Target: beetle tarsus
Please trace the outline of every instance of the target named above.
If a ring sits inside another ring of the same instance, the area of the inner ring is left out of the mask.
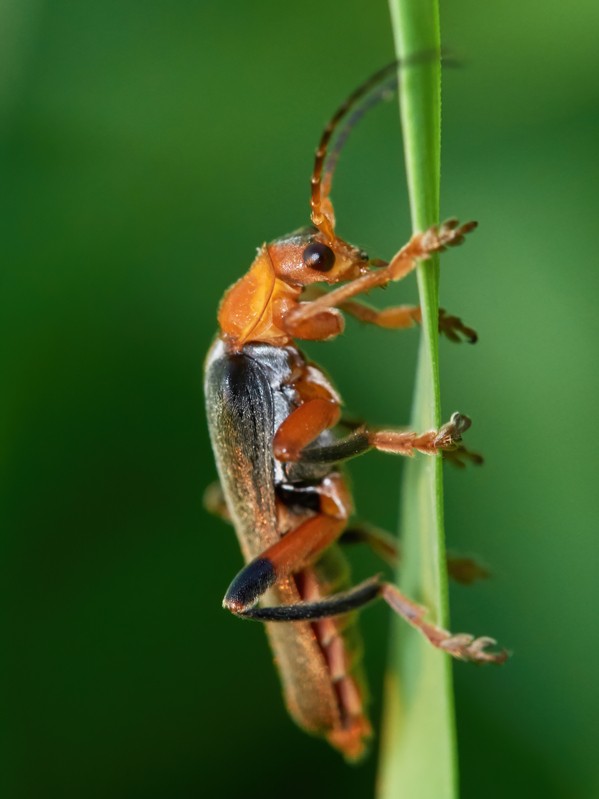
[[[496,644],[496,640],[486,636],[476,638],[469,634],[459,634],[455,635],[425,620],[426,608],[416,604],[403,595],[395,585],[387,583],[381,587],[381,595],[392,609],[412,626],[423,634],[431,644],[457,659],[470,662],[500,664],[506,661],[510,654],[506,650],[488,651],[487,647]]]
[[[463,433],[469,429],[472,423],[469,417],[458,412],[454,412],[449,421],[442,426],[434,439],[433,443],[436,448],[446,450],[451,449],[461,441]]]
[[[490,663],[499,665],[505,662],[509,657],[509,653],[506,649],[490,650],[487,648],[497,646],[497,641],[491,637],[483,636],[476,638],[469,634],[457,634],[455,635],[450,635],[444,640],[440,642],[439,647],[449,654],[459,660],[483,664]]]
[[[475,221],[470,221],[460,225],[459,221],[455,218],[451,218],[438,225],[433,226],[423,233],[421,239],[423,249],[430,253],[441,252],[450,247],[459,246],[464,243],[466,235],[473,231],[479,224]]]
[[[484,458],[480,453],[469,450],[461,443],[452,449],[447,449],[442,452],[443,460],[460,469],[464,469],[468,463],[470,463],[476,466],[480,466],[484,464]]]
[[[437,455],[456,449],[459,445],[462,434],[471,426],[471,420],[466,416],[457,412],[452,415],[450,420],[437,431],[433,430],[420,434],[403,431],[378,431],[370,433],[370,444],[378,450],[390,453],[411,456],[417,452],[428,455]]]
[[[474,558],[455,555],[453,554],[447,554],[447,568],[450,578],[461,585],[468,586],[477,581],[487,579],[491,576],[489,569]]]
[[[478,334],[474,329],[464,324],[460,318],[454,315],[448,314],[443,308],[439,308],[439,332],[451,341],[457,343],[464,341],[473,344],[478,341]]]

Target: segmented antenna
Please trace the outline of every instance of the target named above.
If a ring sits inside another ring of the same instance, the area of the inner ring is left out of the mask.
[[[342,150],[351,132],[363,116],[379,103],[390,98],[397,88],[398,75],[395,73],[378,87],[370,94],[364,97],[362,101],[348,117],[343,127],[338,134],[333,147],[325,158],[321,181],[321,195],[324,199],[330,195],[332,188],[332,179]]]
[[[335,222],[332,206],[329,199],[334,172],[342,149],[352,129],[365,114],[387,96],[389,92],[397,87],[397,72],[399,67],[430,61],[439,56],[438,51],[425,51],[401,61],[395,60],[377,71],[354,91],[337,110],[324,129],[317,150],[311,180],[311,218],[314,225],[332,242],[335,238],[334,228]],[[340,123],[346,117],[346,121],[338,136],[333,148],[329,153],[329,145]],[[347,116],[353,110],[352,115]]]

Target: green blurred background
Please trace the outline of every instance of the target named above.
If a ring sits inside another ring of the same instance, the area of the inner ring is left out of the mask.
[[[0,332],[0,465],[4,627],[1,796],[184,799],[197,796],[372,796],[377,752],[361,767],[349,768],[328,746],[297,731],[286,715],[262,629],[226,615],[220,599],[241,562],[233,532],[202,510],[202,490],[215,474],[204,421],[201,373],[221,293],[249,267],[257,245],[306,223],[312,151],[328,114],[359,81],[393,56],[386,5],[362,0],[306,0],[300,4],[273,2],[4,0],[0,3],[1,211]],[[599,117],[598,54],[599,6],[589,0],[569,6],[533,0],[495,4],[456,0],[442,3],[443,40],[465,63],[444,75],[442,214],[477,218],[482,226],[466,247],[442,258],[442,304],[478,329],[481,342],[474,348],[441,342],[444,413],[460,408],[475,420],[468,442],[488,456],[484,469],[446,473],[447,534],[450,548],[482,556],[495,576],[482,586],[452,588],[453,628],[495,635],[516,653],[502,670],[455,666],[463,797],[596,797],[597,742],[596,523],[597,270],[596,261]],[[410,233],[395,102],[363,121],[344,153],[335,192],[340,233],[380,257],[389,257]],[[350,321],[344,340],[308,348],[331,371],[351,410],[378,423],[403,423],[409,418],[418,334],[361,329]],[[394,529],[401,463],[376,453],[351,464],[360,515]],[[379,720],[389,617],[382,605],[363,614],[374,719]],[[386,305],[415,298],[414,280],[375,298]],[[371,554],[352,552],[357,579],[381,568]]]

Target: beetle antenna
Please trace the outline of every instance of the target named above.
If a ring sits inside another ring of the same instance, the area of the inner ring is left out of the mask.
[[[439,51],[424,51],[403,60],[395,60],[381,68],[350,94],[330,119],[323,132],[317,150],[311,180],[311,218],[314,225],[332,242],[335,238],[335,219],[330,197],[333,176],[342,150],[351,131],[364,115],[397,88],[397,71],[400,66],[409,66],[429,61],[439,55]],[[345,124],[339,133],[333,149],[329,151],[332,138],[344,118],[346,118]]]
[[[338,134],[333,147],[325,158],[321,182],[321,196],[325,198],[330,195],[333,175],[336,169],[340,154],[351,132],[364,115],[381,102],[390,99],[397,89],[398,75],[394,74],[367,96],[363,100],[347,118],[343,127]]]
[[[335,239],[334,228],[334,218],[331,205],[328,198],[332,177],[332,172],[328,172],[327,187],[323,187],[323,172],[329,146],[334,133],[342,119],[355,107],[358,102],[383,80],[388,77],[393,70],[397,70],[398,62],[394,61],[376,72],[366,81],[354,90],[334,114],[326,125],[317,148],[311,180],[311,218],[314,225],[330,240]],[[336,160],[338,159],[340,148],[336,148]],[[349,134],[349,127],[345,135],[345,140]]]

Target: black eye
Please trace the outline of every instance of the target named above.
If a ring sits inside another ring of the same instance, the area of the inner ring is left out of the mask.
[[[302,255],[303,260],[305,265],[312,269],[323,272],[328,272],[333,268],[335,261],[335,254],[329,247],[324,244],[318,242],[314,242],[307,246]]]

